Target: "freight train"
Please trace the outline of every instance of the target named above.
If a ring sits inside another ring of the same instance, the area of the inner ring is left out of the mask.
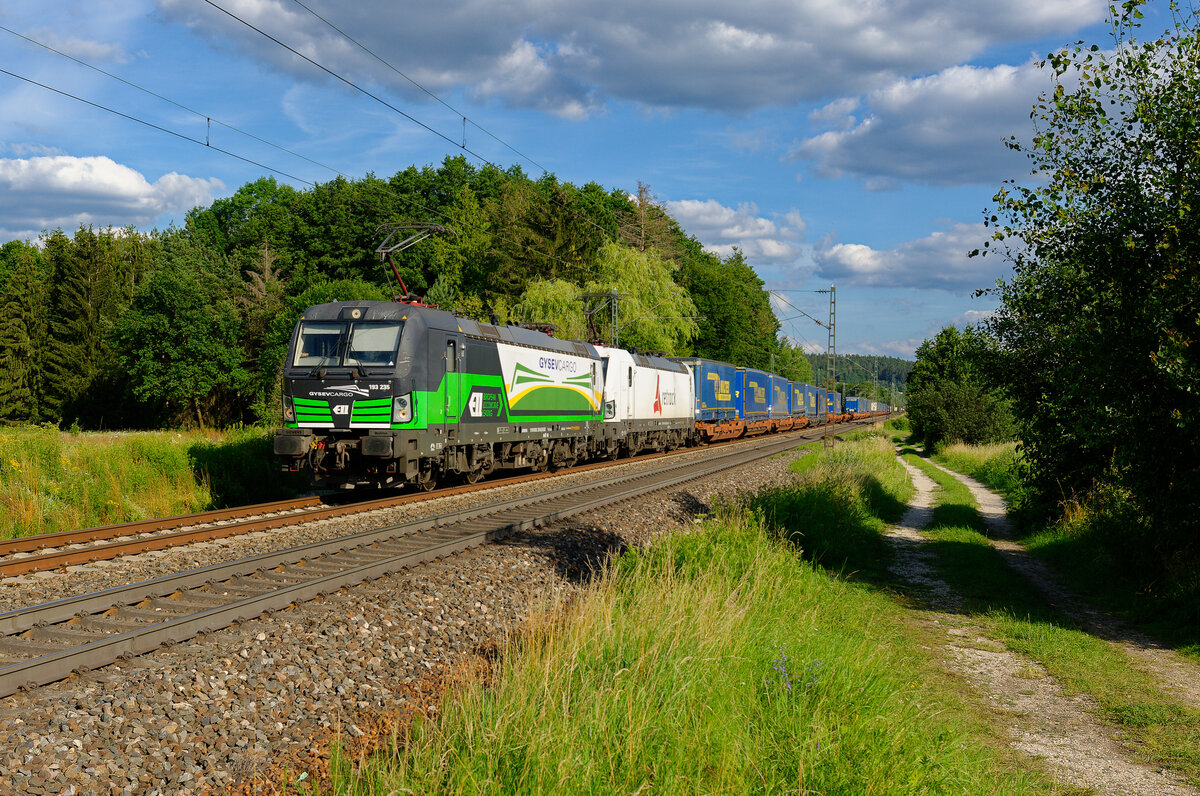
[[[449,477],[473,483],[499,469],[557,470],[585,459],[614,458],[887,413],[886,404],[842,395],[763,371],[697,358],[671,358],[559,338],[524,326],[481,323],[421,304],[378,301],[349,301],[317,305],[307,310],[295,326],[283,372],[283,427],[275,431],[274,450],[286,471],[309,471],[314,486],[342,488],[414,485],[427,491]]]

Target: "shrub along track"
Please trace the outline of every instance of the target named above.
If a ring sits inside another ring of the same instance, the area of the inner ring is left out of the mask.
[[[0,540],[0,577],[56,570],[64,567],[176,547],[353,514],[404,505],[438,497],[476,492],[500,486],[525,483],[555,476],[558,472],[541,472],[491,480],[484,484],[450,486],[428,493],[412,493],[355,501],[349,492],[323,499],[313,496],[233,508]],[[632,461],[649,460],[674,454],[670,453],[651,453],[628,459],[599,462],[575,467],[565,472],[586,472]],[[807,436],[797,432],[788,432],[808,439],[816,429],[807,429]],[[731,444],[737,440],[713,444],[713,448]]]
[[[650,472],[617,474],[587,483],[553,487],[541,493],[412,522],[390,526],[11,611],[0,616],[0,696],[32,688],[205,633],[409,567],[457,553],[514,532],[678,485],[757,459],[783,452],[805,440],[804,436],[766,437],[735,449],[716,449],[710,456],[688,461],[668,461]]]

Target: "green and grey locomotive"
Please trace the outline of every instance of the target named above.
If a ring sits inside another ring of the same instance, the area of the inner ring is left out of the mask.
[[[296,325],[284,370],[284,427],[276,431],[273,448],[288,470],[309,469],[314,485],[333,487],[381,487],[412,483],[427,489],[451,473],[473,482],[499,468],[547,469],[570,466],[582,458],[675,447],[686,442],[691,429],[690,392],[675,399],[676,389],[690,389],[690,374],[677,363],[556,338],[529,328],[481,323],[418,304],[360,301],[328,303],[309,308]],[[616,356],[626,379],[613,379],[609,395],[605,390],[605,371]],[[641,422],[631,422],[637,406],[654,407]],[[655,396],[636,386],[653,378]]]

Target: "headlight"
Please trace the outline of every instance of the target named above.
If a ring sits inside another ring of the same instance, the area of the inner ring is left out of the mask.
[[[295,422],[295,413],[292,398],[285,395],[283,398],[283,417],[286,422]]]
[[[411,422],[412,418],[412,407],[410,395],[394,397],[393,404],[392,418],[393,422],[402,424]]]

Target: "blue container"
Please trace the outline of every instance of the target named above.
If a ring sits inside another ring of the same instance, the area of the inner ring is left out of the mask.
[[[775,374],[769,374],[770,388],[770,402],[769,415],[773,418],[783,418],[789,416],[790,400],[789,402],[790,383],[787,379]]]
[[[740,415],[743,420],[752,421],[765,419],[770,417],[771,375],[763,371],[745,368],[739,370],[742,377],[740,396]]]
[[[860,409],[864,402],[862,398],[851,396],[845,397],[845,412],[850,413],[858,413],[861,411],[867,411],[864,409]]]
[[[792,381],[788,383],[789,391],[789,414],[795,417],[807,416],[807,398],[806,385],[800,382]]]
[[[839,415],[843,413],[842,404],[842,398],[841,394],[835,391],[828,391],[826,397],[826,410],[828,414]]]
[[[676,358],[691,368],[695,386],[695,420],[709,422],[738,418],[740,405],[741,375],[737,367],[723,363],[704,359]]]

